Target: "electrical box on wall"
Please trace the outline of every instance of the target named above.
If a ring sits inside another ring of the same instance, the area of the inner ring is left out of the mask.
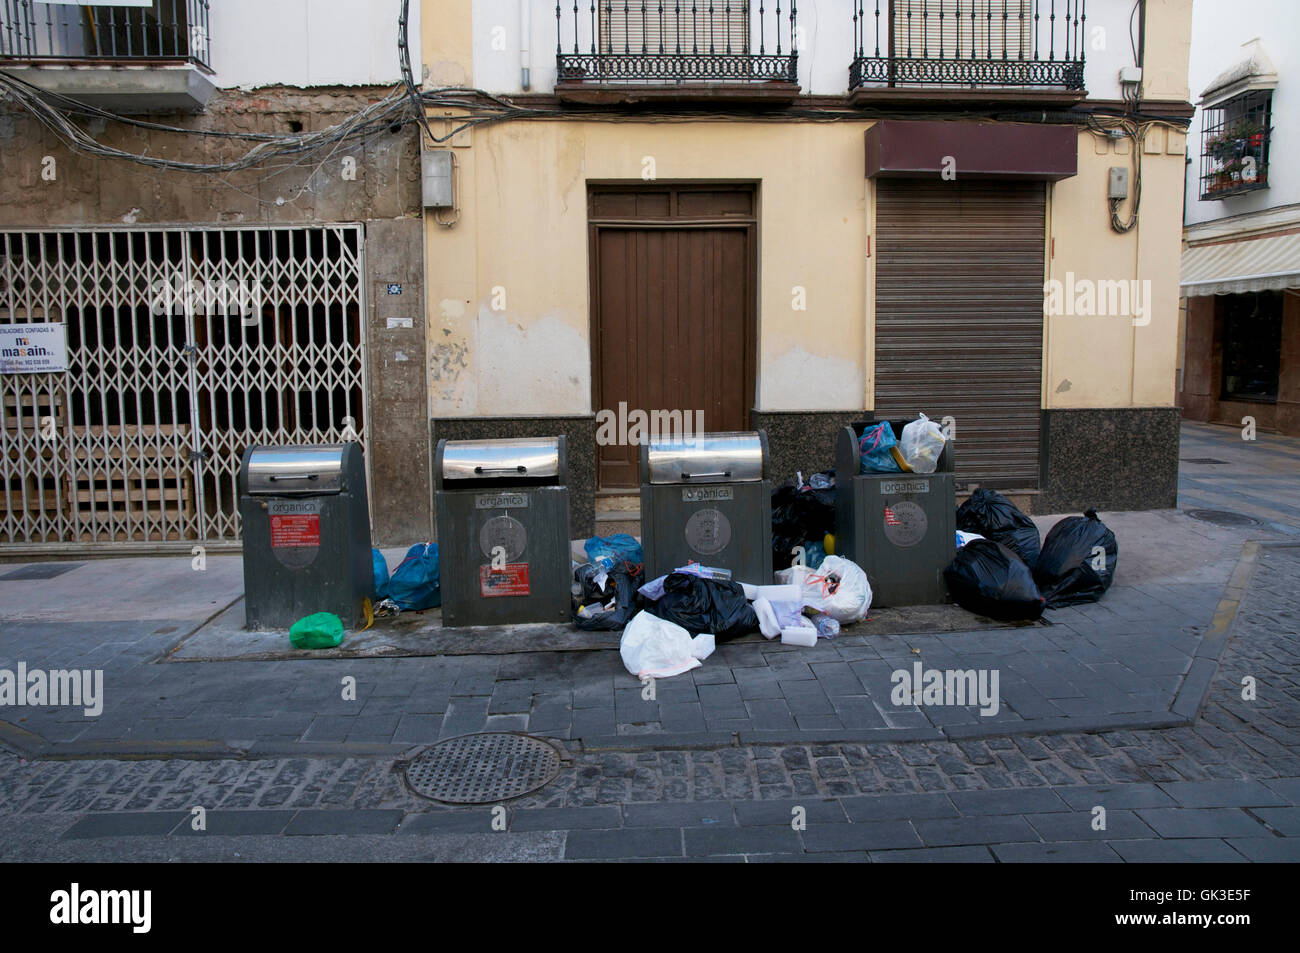
[[[1108,179],[1108,198],[1114,200],[1121,200],[1128,197],[1129,189],[1129,169],[1125,167],[1110,167]]]
[[[422,152],[422,205],[427,208],[450,208],[454,206],[453,183],[453,155],[448,149]]]

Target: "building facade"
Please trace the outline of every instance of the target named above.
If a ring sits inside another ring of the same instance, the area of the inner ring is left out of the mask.
[[[1295,88],[1295,70],[1300,63],[1300,7],[1276,0],[1250,4],[1250,17],[1242,17],[1239,5],[1213,0],[1196,0],[1189,82],[1199,98],[1189,137],[1182,285],[1186,311],[1180,399],[1186,418],[1293,435],[1300,434],[1300,172],[1286,159],[1300,123],[1300,101]]]
[[[566,432],[579,512],[634,516],[634,505],[608,504],[637,485],[635,446],[603,436],[601,425],[678,412],[714,431],[766,428],[778,482],[831,466],[836,429],[865,417],[945,419],[956,441],[957,481],[1009,491],[1034,512],[1173,506],[1178,462],[1179,243],[1187,124],[1190,0],[923,0],[661,3],[434,0],[423,7],[423,55],[432,85],[478,90],[466,108],[429,110],[433,134],[422,146],[453,177],[453,204],[425,217],[429,390],[432,438]],[[594,527],[579,515],[575,532]]]
[[[505,0],[328,0],[268,5],[247,0],[140,0],[104,8],[19,0],[0,16],[0,352],[0,451],[0,544],[7,552],[238,545],[238,459],[248,445],[360,440],[366,450],[375,541],[408,543],[432,532],[431,447],[440,438],[567,434],[574,535],[636,527],[637,444],[647,428],[767,429],[776,482],[830,467],[837,428],[868,417],[941,419],[955,440],[958,484],[1006,490],[1031,512],[1173,506],[1177,478],[1180,230],[1189,99],[1190,0],[873,0],[660,2]],[[59,341],[52,349],[30,339],[36,324]]]
[[[0,357],[0,549],[7,552],[239,545],[237,482],[240,457],[246,446],[360,440],[367,451],[375,539],[388,543],[427,538],[430,523],[421,204],[416,111],[404,97],[398,45],[400,0],[332,0],[268,4],[251,0],[144,0],[102,7],[21,0],[0,7],[0,332],[14,342],[41,324],[66,349],[66,359],[37,372]],[[418,4],[411,14],[413,75],[419,79]]]

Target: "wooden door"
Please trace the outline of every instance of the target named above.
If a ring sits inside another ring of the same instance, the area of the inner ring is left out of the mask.
[[[598,484],[603,490],[638,486],[638,445],[621,439],[638,410],[661,430],[698,427],[711,431],[746,430],[754,387],[754,262],[751,227],[709,223],[691,215],[691,223],[671,224],[656,220],[594,226],[593,249],[594,354],[597,409],[612,413],[619,442],[597,442]],[[663,210],[691,211],[692,206],[670,197]]]

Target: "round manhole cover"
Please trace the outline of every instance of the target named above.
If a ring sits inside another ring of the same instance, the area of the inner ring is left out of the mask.
[[[438,743],[408,763],[405,770],[408,783],[417,794],[437,801],[468,804],[490,803],[517,797],[541,788],[558,776],[561,755],[554,746],[542,740],[521,734],[498,732],[467,735]]]
[[[1197,520],[1225,527],[1246,527],[1259,525],[1259,521],[1253,518],[1241,514],[1225,511],[1206,509],[1190,509],[1186,511],[1187,515]]]

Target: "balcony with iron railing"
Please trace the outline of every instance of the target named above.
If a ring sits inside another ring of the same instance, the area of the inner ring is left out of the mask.
[[[214,87],[210,81],[209,0],[139,0],[133,3],[108,5],[41,2],[37,0],[0,0],[0,68],[41,88],[96,105],[131,113],[201,109]]]
[[[799,91],[796,45],[797,13],[795,0],[597,0],[556,4],[557,48],[557,94],[563,99],[588,102],[640,100],[716,100],[791,101]]]
[[[1216,201],[1249,192],[1268,188],[1271,138],[1272,90],[1252,90],[1215,105],[1204,107],[1199,179],[1201,201]]]
[[[135,64],[153,62],[184,62],[208,68],[208,0],[154,0],[147,6],[51,4],[32,0],[0,0],[0,62],[6,64],[29,61],[63,62],[110,61]]]
[[[848,74],[851,96],[858,101],[882,101],[938,95],[957,101],[988,99],[1053,99],[1070,102],[1084,97],[1085,0],[852,0],[855,55]]]

